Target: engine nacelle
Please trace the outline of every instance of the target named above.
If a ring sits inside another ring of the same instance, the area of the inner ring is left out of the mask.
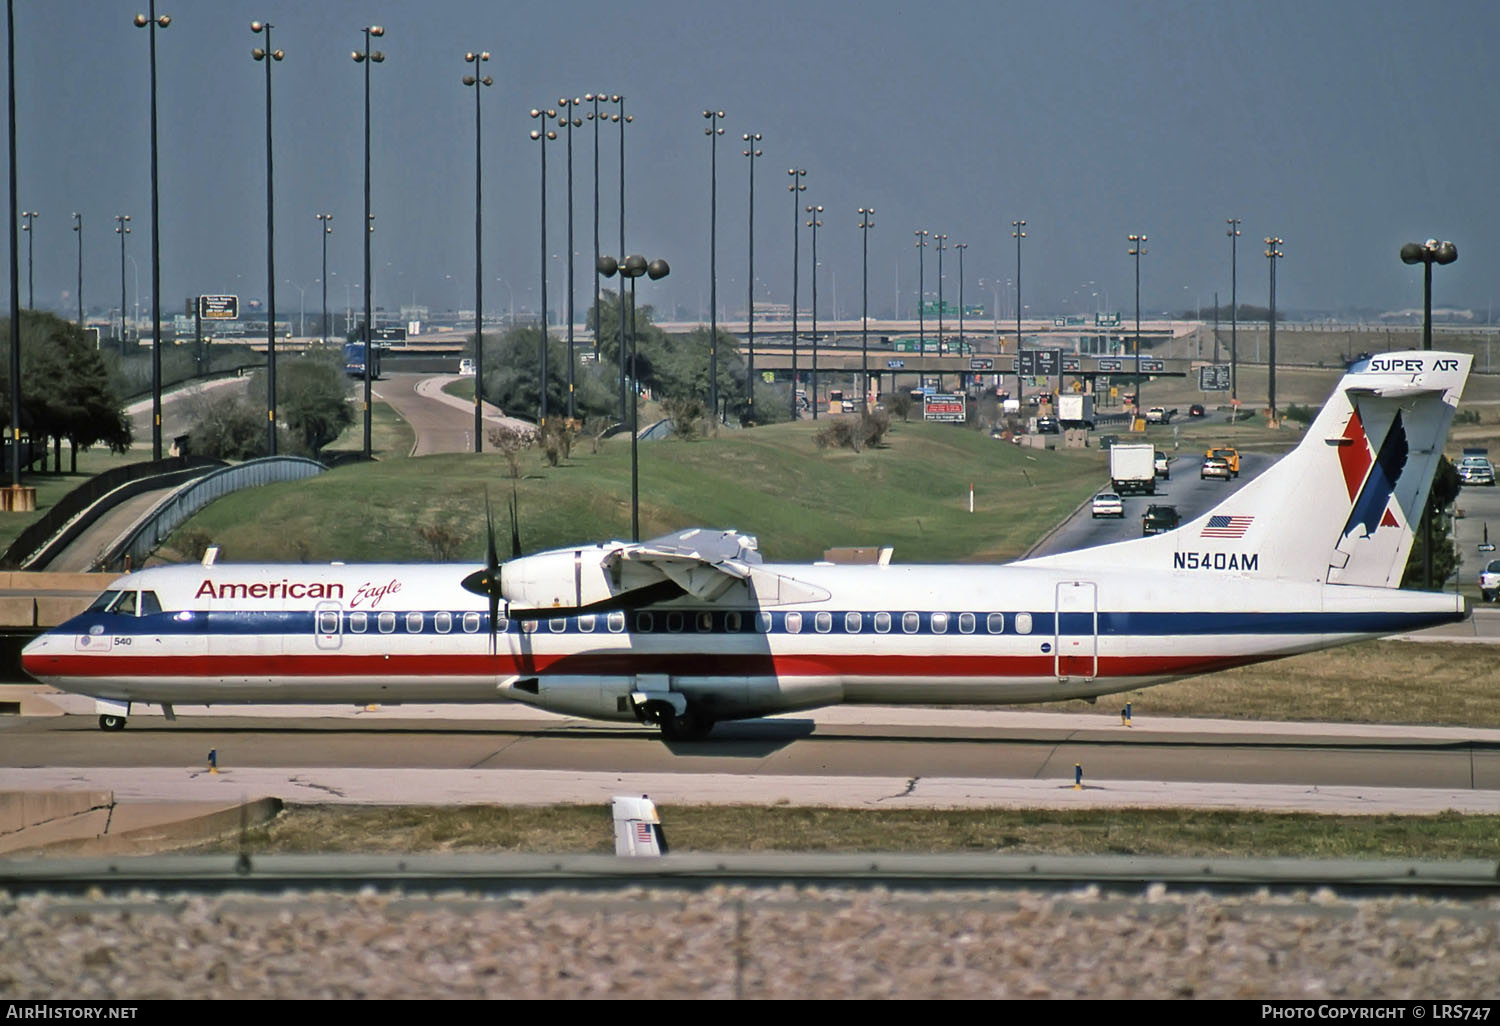
[[[606,557],[618,546],[593,545],[584,547],[546,551],[506,562],[501,569],[501,593],[509,604],[518,609],[574,609],[586,607],[613,598],[619,590],[605,566]]]

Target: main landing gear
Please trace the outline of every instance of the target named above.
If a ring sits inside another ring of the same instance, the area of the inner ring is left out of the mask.
[[[643,722],[656,725],[661,729],[663,740],[670,742],[703,740],[716,724],[712,718],[685,704],[682,711],[678,712],[670,701],[650,700],[636,708]]]
[[[106,731],[120,731],[124,729],[126,724],[126,717],[122,715],[103,714],[98,717],[98,721],[99,729]]]

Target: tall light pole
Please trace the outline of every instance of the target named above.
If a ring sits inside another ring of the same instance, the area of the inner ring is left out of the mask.
[[[619,110],[610,118],[620,124],[619,160],[619,252],[625,253],[625,126],[634,120],[624,112],[625,96],[612,93],[610,101],[619,105]],[[627,375],[625,348],[626,313],[625,306],[625,280],[622,276],[619,285],[619,336],[620,420],[624,421],[626,414],[625,405],[627,382],[632,390],[637,387],[632,374]]]
[[[331,224],[334,216],[330,213],[318,213],[314,215],[320,224],[320,236],[322,243],[322,317],[321,339],[325,346],[329,332],[329,320],[327,294],[328,279],[327,262],[327,237],[332,231]]]
[[[812,417],[815,421],[818,417],[818,379],[817,288],[818,279],[817,272],[817,229],[823,225],[819,217],[824,209],[821,205],[808,205],[804,209],[810,216],[806,224],[811,230],[812,321],[811,340],[812,349],[811,394]]]
[[[21,408],[21,327],[18,264],[18,234],[15,55],[14,0],[7,0],[8,152],[9,268],[10,344],[9,348],[11,480],[10,507],[14,508],[21,496],[20,414]]]
[[[1016,239],[1016,279],[1015,283],[1016,305],[1016,349],[1015,364],[1017,379],[1017,388],[1016,397],[1018,401],[1024,397],[1024,387],[1021,375],[1022,329],[1021,276],[1021,244],[1026,235],[1024,228],[1027,223],[1024,219],[1011,222],[1013,230],[1012,237]]]
[[[1231,371],[1230,379],[1232,402],[1237,400],[1237,239],[1240,235],[1239,226],[1242,222],[1237,217],[1226,220],[1228,227],[1226,234],[1231,238]]]
[[[861,411],[867,414],[869,409],[868,332],[868,230],[874,226],[873,216],[875,212],[874,208],[857,207],[861,219],[858,226],[861,231],[862,247],[862,386]]]
[[[636,371],[635,308],[635,279],[645,273],[653,280],[659,280],[671,272],[667,262],[659,259],[648,263],[644,257],[632,254],[621,261],[602,255],[596,270],[607,278],[619,273],[622,281],[629,278],[631,291],[630,362],[629,372],[633,383]],[[639,389],[632,387],[632,400],[630,417],[631,449],[631,485],[632,541],[639,541],[638,466],[638,411]],[[621,349],[625,347],[625,337],[621,335]]]
[[[1268,404],[1271,421],[1276,419],[1275,373],[1276,367],[1276,340],[1275,336],[1276,320],[1275,308],[1276,286],[1276,263],[1284,254],[1278,247],[1283,244],[1283,240],[1277,237],[1266,237],[1264,241],[1267,247],[1265,254],[1269,262],[1269,333],[1268,342],[1269,356],[1268,379]]]
[[[28,250],[28,294],[27,309],[35,309],[34,298],[34,265],[33,261],[34,241],[33,221],[40,216],[38,212],[32,211],[23,211],[20,216],[26,221],[20,229],[27,234]]]
[[[747,310],[747,337],[746,402],[747,406],[746,423],[755,423],[754,390],[754,282],[754,172],[756,160],[762,156],[762,151],[756,147],[763,137],[758,133],[746,133],[741,137],[749,148],[742,151],[749,162],[749,222],[747,235],[748,241]]]
[[[77,287],[78,323],[81,330],[84,324],[84,306],[82,294],[83,280],[83,251],[82,218],[80,212],[73,212],[72,216],[74,220],[73,230],[77,236]]]
[[[572,139],[573,129],[582,126],[583,120],[576,112],[583,102],[581,98],[569,99],[565,97],[559,100],[559,106],[563,113],[560,122],[567,129],[567,203],[568,207],[567,224],[567,343],[568,355],[567,378],[567,414],[569,421],[576,418],[575,387],[574,323],[575,319],[575,281],[573,189],[573,148]],[[569,113],[570,106],[575,113]]]
[[[1431,350],[1431,299],[1432,265],[1436,263],[1442,265],[1449,264],[1457,260],[1456,246],[1451,242],[1440,242],[1435,239],[1427,239],[1424,244],[1406,243],[1400,250],[1401,259],[1408,265],[1419,263],[1424,264],[1424,295],[1423,350]],[[1432,571],[1431,562],[1432,544],[1430,508],[1424,503],[1423,516],[1424,560],[1424,588],[1432,588]]]
[[[557,111],[552,109],[544,110],[532,109],[529,114],[534,120],[539,118],[542,128],[530,131],[530,137],[539,144],[541,154],[540,173],[541,202],[540,237],[540,287],[541,333],[539,365],[539,388],[540,396],[538,422],[540,428],[545,428],[548,412],[548,340],[549,330],[547,308],[547,262],[546,201],[547,187],[546,164],[546,143],[557,139],[557,133],[547,128],[547,121],[557,117]]]
[[[475,454],[483,452],[483,312],[482,289],[483,276],[482,265],[482,162],[481,103],[482,89],[493,84],[493,77],[465,74],[461,81],[467,87],[473,87],[475,100],[475,151],[476,155],[475,176],[475,352],[474,439]],[[465,62],[473,65],[476,72],[482,70],[482,64],[490,59],[489,51],[473,51],[465,53]]]
[[[253,59],[265,64],[266,110],[266,155],[267,177],[266,181],[268,294],[267,357],[268,379],[267,392],[268,432],[268,456],[277,455],[276,406],[276,320],[274,250],[274,173],[272,131],[272,64],[284,59],[284,51],[271,49],[271,30],[274,26],[268,22],[252,21],[251,28],[254,33],[265,35],[265,48],[256,47],[252,51]]]
[[[121,263],[120,286],[121,290],[120,315],[120,334],[119,339],[120,351],[122,358],[126,350],[126,288],[125,265],[126,261],[125,238],[131,231],[129,224],[131,219],[130,215],[115,215],[117,226],[114,232],[120,236]]]
[[[148,28],[150,75],[150,110],[152,254],[152,299],[153,316],[152,369],[153,417],[152,425],[153,461],[162,460],[160,312],[159,195],[156,67],[156,31],[158,27],[165,29],[171,22],[170,16],[156,14],[155,0],[150,0],[149,15],[136,14],[134,21],[137,28]]]
[[[944,309],[943,290],[943,253],[946,249],[945,244],[948,234],[933,234],[938,259],[938,351],[941,355],[944,337],[943,320]]]
[[[703,110],[703,116],[709,123],[705,130],[711,144],[710,237],[710,337],[709,402],[712,420],[716,425],[720,419],[717,383],[717,346],[716,249],[716,161],[717,139],[725,133],[719,123],[726,117],[725,111]]]
[[[1134,343],[1136,396],[1135,403],[1137,414],[1142,406],[1142,390],[1143,379],[1140,373],[1140,257],[1148,252],[1144,247],[1147,237],[1143,234],[1130,234],[1127,239],[1131,244],[1128,252],[1135,260],[1135,293],[1136,305],[1135,322],[1136,322]]]
[[[608,101],[604,93],[589,92],[584,94],[584,101],[592,104],[592,111],[585,115],[585,119],[593,123],[594,135],[593,215],[594,267],[595,280],[591,295],[591,304],[593,311],[594,337],[594,355],[597,362],[599,352],[599,319],[600,315],[599,302],[601,296],[599,262],[601,254],[599,234],[600,217],[599,196],[599,125],[606,117],[599,114],[599,103]]]
[[[918,295],[919,333],[920,347],[925,353],[925,302],[924,298],[925,286],[925,249],[927,245],[927,239],[930,233],[926,230],[914,230],[915,245],[919,252],[919,284]]]
[[[793,198],[794,223],[793,248],[794,255],[793,268],[792,313],[792,354],[790,400],[791,416],[794,421],[798,419],[800,413],[797,402],[798,366],[798,306],[800,234],[801,215],[799,194],[806,191],[806,186],[803,180],[807,173],[805,169],[795,168],[787,170],[792,180],[788,188]]]
[[[960,353],[963,354],[964,335],[964,252],[968,247],[968,243],[958,243],[951,247],[958,252],[960,268],[959,296],[960,300],[959,307],[959,345]]]
[[[383,36],[385,30],[380,25],[363,28],[365,39],[365,50],[352,52],[352,59],[364,66],[364,201],[365,225],[363,258],[364,284],[364,440],[363,455],[366,460],[372,459],[372,371],[374,360],[373,349],[371,269],[371,236],[374,230],[371,209],[371,162],[370,129],[371,124],[370,71],[371,66],[384,60],[383,52],[370,49],[370,38]]]

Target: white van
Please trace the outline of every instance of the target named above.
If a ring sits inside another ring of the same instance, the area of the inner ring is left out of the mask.
[[[475,373],[475,364],[473,359],[464,358],[460,360],[459,367],[459,374],[463,376],[473,376]]]

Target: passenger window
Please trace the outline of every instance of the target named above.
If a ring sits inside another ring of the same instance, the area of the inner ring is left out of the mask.
[[[579,617],[578,622],[579,630],[583,633],[592,633],[595,629],[595,616],[592,614]]]
[[[622,612],[612,612],[607,615],[606,621],[608,630],[612,633],[620,633],[624,631],[625,625],[625,614]]]
[[[522,634],[530,634],[535,633],[538,628],[539,621],[535,620],[525,620],[520,621]]]
[[[444,611],[434,613],[434,627],[437,632],[446,634],[450,632],[452,628],[453,617],[451,613]]]
[[[338,634],[339,622],[339,615],[337,611],[330,610],[318,611],[318,633],[327,635]]]
[[[902,617],[902,628],[904,632],[910,634],[917,633],[920,628],[920,615],[915,612],[905,612]]]
[[[817,632],[825,634],[831,632],[832,620],[831,613],[825,611],[821,611],[815,614],[815,628]]]
[[[348,626],[351,633],[363,633],[367,631],[368,621],[366,612],[355,612],[350,614],[349,619]]]
[[[874,628],[877,633],[884,634],[890,631],[892,623],[891,613],[883,611],[875,614],[873,620]]]
[[[507,633],[509,621],[504,615],[497,615],[494,622],[494,629],[497,634]]]
[[[477,633],[481,625],[481,618],[479,613],[471,611],[463,614],[462,621],[462,627],[465,633]],[[362,617],[364,614],[357,614]]]
[[[387,634],[391,633],[395,630],[396,622],[396,614],[392,612],[381,612],[377,618],[377,625],[380,633]]]
[[[941,634],[946,633],[948,624],[948,614],[944,612],[935,612],[930,615],[930,623],[931,629],[934,634]]]
[[[700,612],[697,617],[697,630],[700,632],[712,632],[713,628],[713,614],[710,612]]]
[[[421,633],[424,626],[424,615],[420,612],[409,612],[406,617],[406,629],[407,633]]]
[[[1025,635],[1031,633],[1032,627],[1032,617],[1030,613],[1017,613],[1014,620],[1015,629],[1018,634]]]
[[[654,625],[654,621],[653,614],[646,612],[637,613],[636,633],[651,633]]]
[[[553,618],[548,621],[549,630],[553,633],[564,633],[566,628],[566,618]]]
[[[157,597],[153,591],[142,591],[140,594],[140,611],[138,615],[143,616],[158,614],[162,611],[160,604]]]
[[[858,612],[849,612],[845,614],[844,628],[846,633],[860,633],[862,626],[862,615]]]
[[[772,633],[773,625],[773,614],[766,612],[761,612],[757,614],[755,628],[757,633],[766,634]]]
[[[668,613],[667,620],[667,631],[675,633],[682,631],[683,621],[683,617],[681,613],[676,612]]]
[[[785,614],[784,621],[786,632],[790,634],[796,634],[800,633],[802,624],[802,616],[800,612],[790,612]]]
[[[976,625],[976,619],[973,613],[964,612],[960,614],[958,619],[959,631],[964,634],[970,634],[974,633]]]
[[[1004,632],[1004,615],[1000,613],[990,613],[987,617],[987,631],[991,634],[999,634]]]
[[[739,613],[735,612],[726,613],[725,620],[725,630],[729,633],[737,633],[741,631],[741,617]]]

